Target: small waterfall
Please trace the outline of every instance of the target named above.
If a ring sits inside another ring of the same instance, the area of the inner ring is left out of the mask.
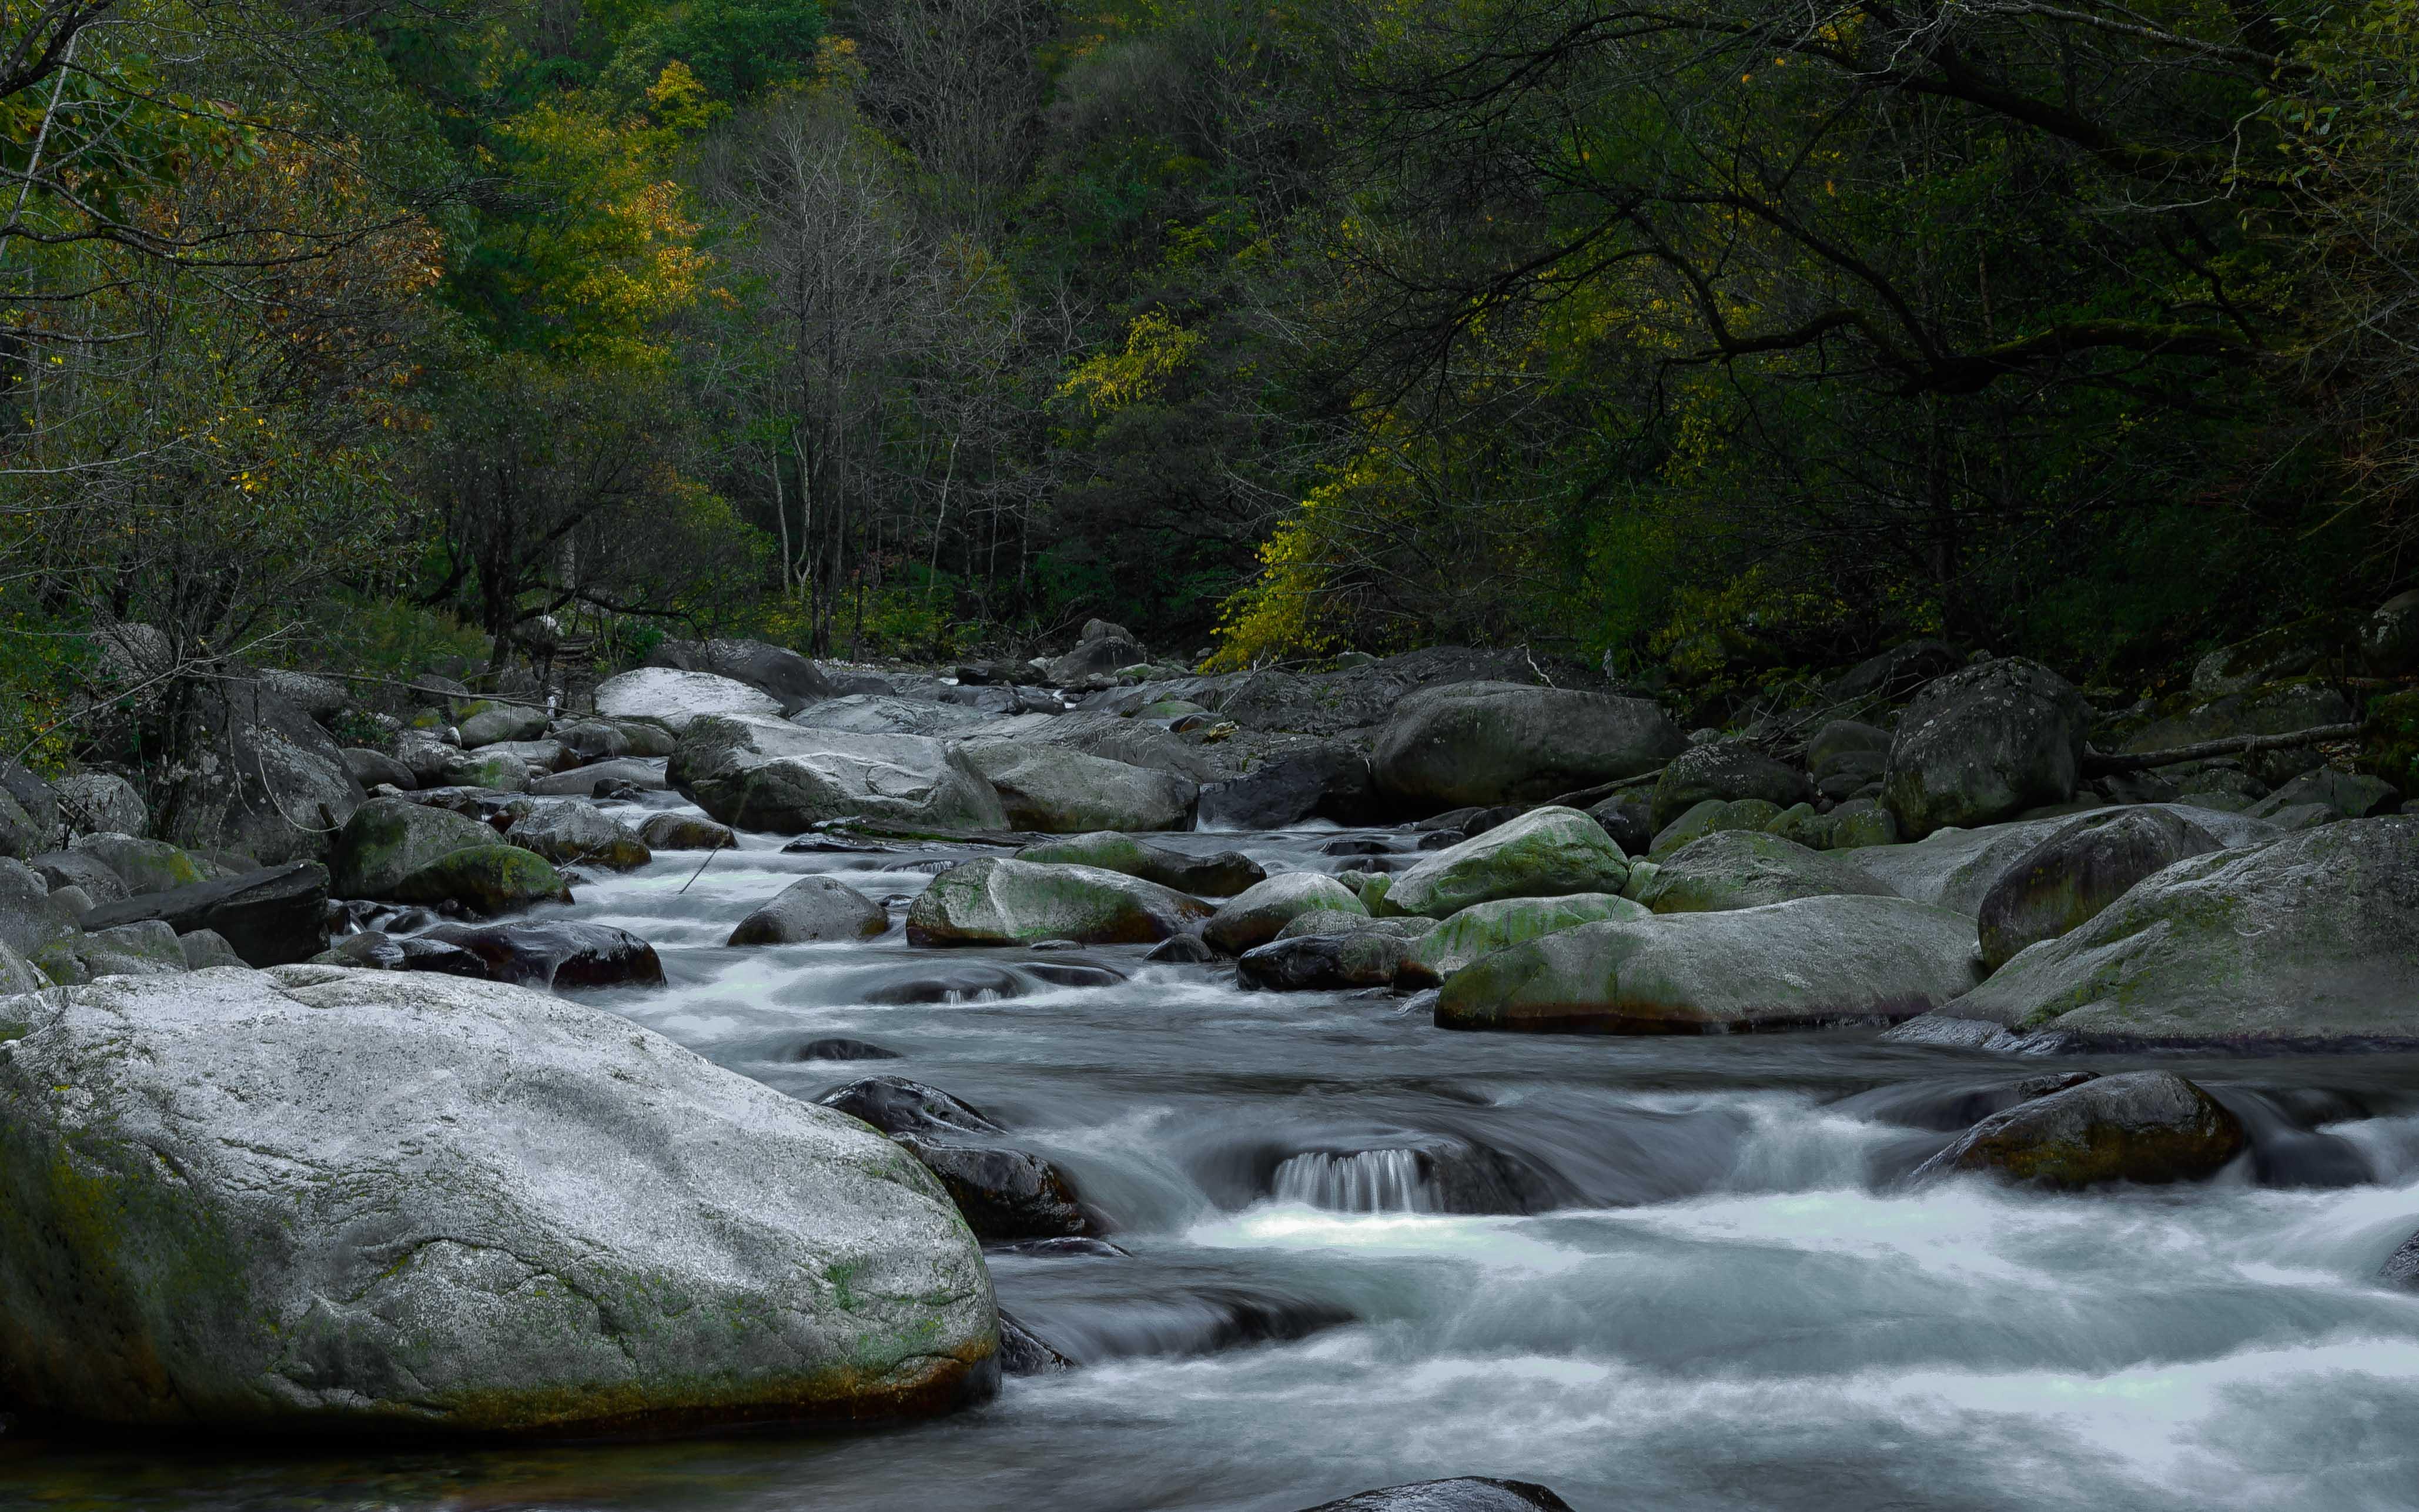
[[[1343,1154],[1310,1152],[1290,1157],[1276,1166],[1271,1191],[1277,1201],[1302,1204],[1329,1211],[1375,1213],[1436,1211],[1438,1204],[1425,1178],[1418,1152],[1409,1149],[1387,1149]]]

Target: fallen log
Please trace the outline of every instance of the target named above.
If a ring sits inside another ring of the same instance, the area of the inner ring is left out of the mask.
[[[1654,782],[1659,779],[1666,768],[1657,768],[1652,771],[1556,796],[1546,801],[1546,806],[1558,806],[1584,809],[1623,790]]]
[[[2365,721],[2318,727],[2282,733],[2225,738],[2155,751],[2129,754],[2105,753],[2087,748],[2082,764],[2085,776],[2111,775],[2139,771],[2193,761],[2300,748],[2325,741],[2356,738],[2366,729]]]

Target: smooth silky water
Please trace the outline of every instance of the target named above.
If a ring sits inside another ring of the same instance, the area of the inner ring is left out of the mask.
[[[2419,1060],[2400,1056],[2169,1060],[2246,1118],[2258,1149],[2208,1186],[2049,1196],[1960,1182],[1911,1192],[1902,1178],[1971,1117],[1975,1093],[2066,1065],[1887,1046],[1867,1030],[1716,1039],[1448,1034],[1389,995],[1246,994],[1211,967],[1145,964],[1142,949],[911,951],[898,930],[865,945],[728,949],[735,921],[797,874],[824,871],[902,907],[954,850],[791,855],[754,836],[696,875],[699,852],[593,883],[565,915],[626,927],[656,944],[673,984],[593,998],[743,1074],[807,1099],[861,1074],[905,1074],[966,1098],[1069,1170],[1130,1256],[994,1253],[1000,1302],[1082,1368],[1007,1382],[995,1401],[937,1423],[856,1436],[775,1435],[452,1452],[281,1454],[149,1447],[141,1433],[74,1443],[0,1438],[0,1492],[37,1507],[368,1508],[1292,1508],[1370,1486],[1470,1473],[1544,1480],[1579,1508],[2374,1508],[2419,1506],[2419,1300],[2372,1284],[2379,1262],[2419,1224]],[[1332,832],[1170,838],[1189,849],[1241,848],[1268,866],[1333,869]],[[900,1060],[801,1061],[800,1047],[836,1036],[875,1042]]]

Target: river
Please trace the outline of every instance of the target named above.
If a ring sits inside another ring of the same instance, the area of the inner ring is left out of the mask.
[[[594,882],[564,914],[628,928],[657,945],[673,984],[594,998],[733,1070],[805,1098],[864,1073],[902,1073],[965,1098],[1070,1171],[1126,1254],[994,1254],[1000,1302],[1082,1368],[1007,1382],[996,1400],[947,1420],[875,1434],[295,1456],[149,1447],[138,1434],[70,1445],[0,1439],[0,1488],[40,1508],[393,1509],[1211,1508],[1283,1512],[1373,1485],[1473,1473],[1545,1481],[1583,1512],[1626,1508],[2376,1508],[2419,1506],[2419,1298],[2373,1285],[2377,1264],[2419,1224],[2419,1060],[2406,1056],[2162,1061],[2202,1082],[2252,1125],[2257,1151],[2208,1185],[2062,1196],[1902,1181],[1990,1091],[2051,1065],[1883,1044],[1868,1030],[1681,1040],[1448,1034],[1391,995],[1243,994],[1206,966],[1145,964],[1141,949],[918,951],[892,933],[865,945],[728,949],[735,920],[798,873],[825,871],[902,908],[952,849],[793,854],[751,836],[696,877],[697,852]],[[1336,868],[1331,831],[1169,838],[1188,849],[1240,848],[1269,867]],[[800,1060],[802,1046],[836,1036],[873,1041],[900,1060]]]

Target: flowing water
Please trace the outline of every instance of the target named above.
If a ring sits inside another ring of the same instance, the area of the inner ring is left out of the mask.
[[[1125,1253],[994,1253],[1000,1302],[1081,1368],[1007,1382],[996,1400],[946,1420],[881,1433],[296,1458],[0,1440],[0,1491],[31,1505],[248,1508],[1294,1508],[1370,1486],[1470,1473],[1544,1480],[1579,1508],[2351,1508],[2419,1506],[2419,1298],[2373,1285],[2376,1267],[2419,1223],[2419,1060],[2398,1056],[2165,1062],[2206,1084],[2253,1128],[2257,1150],[2207,1186],[2054,1196],[1961,1183],[1908,1191],[1901,1179],[2014,1080],[2052,1066],[1881,1044],[1871,1031],[1658,1040],[1447,1034],[1391,995],[1243,994],[1214,967],[1145,964],[1141,949],[911,951],[898,932],[865,945],[728,949],[734,921],[800,872],[832,872],[900,911],[952,850],[792,855],[755,836],[689,884],[695,852],[587,887],[568,915],[624,926],[657,944],[673,985],[595,999],[740,1072],[805,1098],[865,1073],[904,1074],[963,1097],[1071,1173]],[[1240,846],[1270,867],[1335,868],[1332,832],[1172,838],[1191,849]],[[834,1038],[873,1042],[898,1060],[801,1059],[805,1046]]]

